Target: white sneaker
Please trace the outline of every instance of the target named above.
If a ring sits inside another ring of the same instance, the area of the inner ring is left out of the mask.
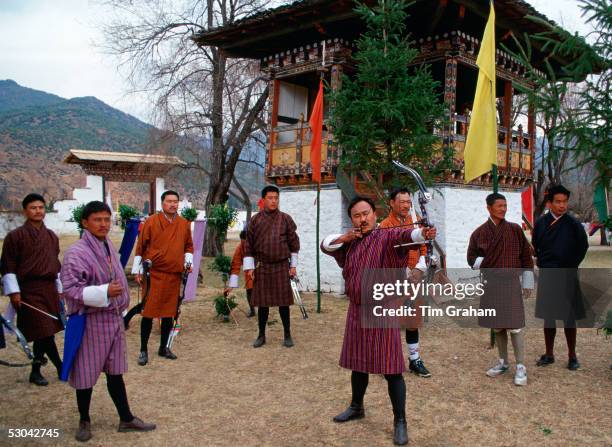
[[[518,386],[525,386],[527,383],[527,374],[526,367],[522,364],[517,364],[516,370],[514,378],[514,384]]]
[[[493,367],[491,368],[486,372],[487,376],[491,377],[495,377],[500,375],[504,373],[509,369],[509,365],[505,363],[503,359],[500,359],[498,363]]]

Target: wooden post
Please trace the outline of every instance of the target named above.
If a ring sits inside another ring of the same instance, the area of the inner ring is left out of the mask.
[[[456,108],[457,71],[457,59],[454,57],[447,57],[445,63],[445,76],[444,99],[447,109],[447,116],[448,122],[442,131],[443,133],[443,143],[450,147],[453,141],[454,127],[454,119]]]
[[[155,179],[150,183],[149,194],[149,204],[150,202],[149,211],[149,215],[154,215],[156,212],[156,196],[157,198],[156,190],[156,181]]]
[[[535,150],[536,134],[535,111],[535,105],[531,100],[528,107],[528,132],[530,155],[530,170],[529,174],[533,176],[535,161],[535,155],[534,157]]]
[[[512,139],[511,118],[512,114],[513,92],[512,81],[505,81],[503,115],[503,124],[506,129],[506,136],[505,140],[506,148],[506,169],[509,173],[511,170],[511,149]]]
[[[270,116],[269,141],[268,149],[267,166],[266,172],[269,173],[272,167],[273,153],[273,149],[275,145],[276,139],[276,135],[274,130],[278,123],[278,109],[279,101],[280,81],[277,79],[273,79],[271,82],[271,99],[272,104]]]

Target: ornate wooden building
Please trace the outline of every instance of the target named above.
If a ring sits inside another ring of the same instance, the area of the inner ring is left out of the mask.
[[[303,242],[300,257],[302,282],[310,288],[316,283],[313,273],[317,247],[312,223],[315,213],[310,161],[310,134],[307,123],[316,95],[321,71],[332,89],[340,89],[343,72],[350,76],[355,70],[352,56],[356,48],[356,41],[366,28],[356,12],[354,0],[302,0],[246,18],[232,25],[208,31],[196,37],[196,44],[217,46],[230,57],[257,59],[269,83],[269,138],[267,152],[266,175],[269,181],[283,187],[282,208],[294,217]],[[453,149],[453,167],[436,181],[433,200],[428,204],[428,214],[438,228],[437,251],[446,258],[448,267],[467,267],[465,255],[470,232],[487,219],[484,199],[491,190],[491,175],[485,175],[469,185],[463,185],[463,153],[478,74],[476,61],[489,12],[489,0],[416,0],[409,6],[406,27],[419,54],[414,64],[427,63],[440,86],[439,95],[446,105],[450,125],[434,131]],[[536,134],[534,110],[529,106],[527,119],[515,121],[513,105],[520,88],[532,89],[524,65],[501,49],[502,42],[514,52],[512,33],[518,37],[545,31],[548,19],[522,0],[494,0],[496,14],[498,126],[498,167],[500,186],[508,201],[508,220],[520,223],[522,216],[521,191],[533,181]],[[333,129],[325,127],[322,149],[321,234],[343,233],[351,224],[346,215],[346,200],[356,193],[383,196],[366,171],[348,176],[338,168],[342,149],[334,143]],[[322,271],[323,290],[343,291],[342,278],[331,260],[323,258]],[[535,46],[533,59],[541,62],[546,56],[556,71],[568,62],[544,53],[541,46]],[[528,16],[535,16],[545,20],[544,24],[532,21]],[[367,5],[375,5],[377,0],[362,0]],[[325,117],[331,112],[326,105]]]
[[[270,96],[269,136],[266,173],[269,180],[281,186],[310,184],[310,135],[307,122],[314,101],[321,69],[332,88],[341,88],[341,74],[353,72],[351,56],[355,48],[355,41],[364,29],[364,24],[355,12],[353,0],[303,0],[249,17],[231,26],[210,31],[197,37],[197,44],[218,46],[231,57],[255,58],[260,60],[261,70],[269,78]],[[476,59],[489,10],[489,0],[420,0],[410,6],[407,27],[420,54],[414,64],[430,63],[432,73],[443,89],[440,94],[446,104],[452,126],[437,131],[454,147],[453,168],[439,183],[462,184],[463,151],[469,123],[469,113],[475,90],[477,75]],[[501,186],[507,189],[521,189],[533,179],[535,135],[534,110],[530,107],[526,125],[512,126],[513,99],[518,87],[531,88],[522,63],[498,48],[497,53],[497,92],[499,108],[498,166]],[[496,40],[512,48],[511,31],[517,36],[544,31],[545,27],[530,20],[528,14],[546,19],[523,0],[496,0]],[[324,183],[335,183],[340,151],[333,139],[333,130],[325,127],[321,161]],[[535,48],[535,60],[541,60],[545,57],[540,48]],[[491,180],[489,174],[474,184],[487,185]],[[552,59],[553,66],[560,68],[565,61]],[[370,0],[365,4],[377,3]]]

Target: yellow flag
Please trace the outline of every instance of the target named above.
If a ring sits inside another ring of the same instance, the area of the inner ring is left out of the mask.
[[[464,170],[466,183],[490,171],[493,164],[497,164],[497,140],[495,63],[495,13],[492,1],[490,7],[490,12],[482,40],[477,60],[479,71],[472,113],[464,153]]]

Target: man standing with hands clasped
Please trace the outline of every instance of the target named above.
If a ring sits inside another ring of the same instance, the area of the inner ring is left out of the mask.
[[[290,326],[290,310],[289,306],[293,304],[293,297],[290,282],[290,277],[295,277],[300,243],[296,230],[297,228],[291,216],[279,210],[279,189],[275,186],[266,186],[262,191],[264,209],[255,215],[249,224],[244,255],[244,269],[247,282],[253,280],[252,305],[258,308],[258,318],[259,334],[252,347],[259,348],[266,343],[265,331],[269,313],[269,307],[278,306],[284,330],[284,338],[283,345],[288,348],[294,345],[291,335]]]

